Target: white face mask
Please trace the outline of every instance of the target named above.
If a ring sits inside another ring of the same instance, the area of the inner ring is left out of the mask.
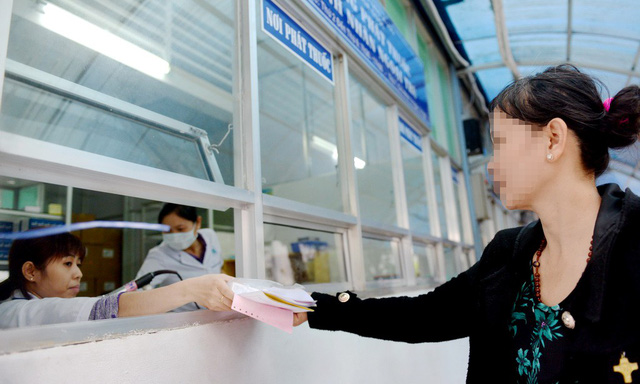
[[[188,248],[196,241],[197,237],[193,230],[190,230],[186,232],[170,233],[162,233],[164,243],[165,243],[171,248],[177,251],[181,251]]]

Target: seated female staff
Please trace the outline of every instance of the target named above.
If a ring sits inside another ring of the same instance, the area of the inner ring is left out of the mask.
[[[232,278],[224,274],[206,275],[196,278],[188,279],[156,290],[131,292],[92,298],[77,297],[82,276],[80,267],[86,251],[80,240],[72,234],[65,233],[33,239],[14,240],[9,253],[9,278],[0,284],[0,328],[8,328],[123,317],[140,316],[166,312],[191,302],[196,302],[201,306],[211,310],[222,311],[229,311],[234,295],[225,282]]]
[[[217,234],[210,228],[201,228],[202,218],[198,215],[195,207],[166,203],[162,208],[158,216],[158,223],[168,225],[171,231],[162,234],[163,242],[159,245],[151,249],[136,276],[138,278],[150,272],[166,269],[176,271],[185,279],[213,273],[220,273],[222,264],[221,249]],[[179,278],[175,275],[167,274],[155,277],[151,282],[152,287],[165,286],[177,282]],[[175,309],[176,312],[194,310],[199,308],[191,302],[181,307]]]
[[[640,87],[630,85],[603,103],[594,80],[573,66],[562,65],[516,81],[503,90],[492,103],[492,137],[494,141],[494,158],[489,164],[496,190],[507,209],[533,210],[541,219],[527,226],[500,231],[486,248],[479,262],[465,272],[427,294],[420,296],[362,300],[347,292],[333,296],[316,293],[317,307],[308,317],[311,328],[346,331],[365,336],[413,343],[442,341],[469,337],[470,349],[467,383],[623,383],[640,382],[640,238],[640,198],[628,190],[624,192],[614,183],[595,188],[595,180],[607,167],[610,148],[621,148],[636,143],[639,131],[640,109]],[[296,314],[295,325],[305,321],[308,314]]]

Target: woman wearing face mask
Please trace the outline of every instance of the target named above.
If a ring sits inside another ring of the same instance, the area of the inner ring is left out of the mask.
[[[202,217],[198,216],[194,207],[166,203],[158,215],[158,222],[170,226],[170,231],[163,234],[163,242],[150,250],[136,277],[136,279],[149,272],[166,269],[178,272],[183,279],[220,272],[222,264],[221,253],[218,237],[212,229],[201,228]],[[150,284],[155,287],[168,285],[180,281],[176,275],[166,274],[155,277]],[[194,302],[174,310],[178,312],[199,309]]]
[[[229,310],[233,299],[233,293],[226,284],[230,278],[225,275],[207,275],[186,280],[172,285],[149,291],[129,292],[98,297],[77,297],[82,276],[81,265],[87,250],[78,238],[68,233],[32,239],[14,240],[9,255],[9,278],[0,283],[0,329],[81,321],[148,315],[166,312],[190,302],[197,302],[201,306],[212,310],[223,311]]]

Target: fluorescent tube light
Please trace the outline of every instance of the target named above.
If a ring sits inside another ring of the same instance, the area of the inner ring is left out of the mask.
[[[311,141],[312,145],[318,149],[326,152],[331,155],[332,159],[336,162],[338,158],[337,147],[332,143],[313,134]]]
[[[171,69],[169,63],[163,59],[115,35],[110,32],[91,23],[65,10],[48,2],[43,8],[44,13],[41,18],[41,23],[45,28],[130,67],[161,80]]]
[[[331,154],[333,159],[337,160],[338,158],[337,148],[336,145],[326,140],[314,135],[311,140],[312,144],[319,149]],[[358,157],[354,157],[354,165],[356,169],[362,169],[366,166],[366,162]]]

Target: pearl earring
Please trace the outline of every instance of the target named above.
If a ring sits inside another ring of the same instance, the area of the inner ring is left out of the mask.
[[[553,159],[554,158],[552,153],[548,153],[546,156],[546,158],[548,161],[552,161]]]

